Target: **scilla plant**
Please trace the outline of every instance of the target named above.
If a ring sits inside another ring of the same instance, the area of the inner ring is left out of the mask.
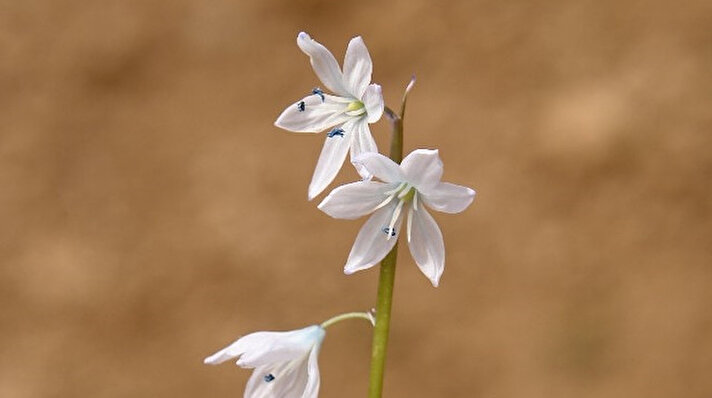
[[[445,250],[441,231],[427,209],[459,214],[473,202],[475,192],[470,188],[441,181],[444,166],[436,149],[416,149],[403,159],[403,126],[407,97],[414,84],[414,78],[406,87],[398,113],[385,106],[380,85],[371,83],[372,65],[369,53],[361,36],[349,41],[342,69],[329,50],[302,31],[297,37],[297,45],[309,58],[314,71],[326,89],[314,88],[303,98],[288,106],[276,120],[275,125],[289,131],[301,133],[328,132],[308,190],[308,199],[312,200],[326,189],[338,173],[348,153],[362,180],[338,187],[329,193],[317,207],[333,218],[354,219],[370,214],[357,236],[344,268],[346,274],[370,268],[380,262],[380,274],[375,311],[343,313],[319,324],[284,332],[265,331],[248,334],[204,360],[206,364],[217,364],[237,358],[237,366],[254,369],[245,390],[244,398],[314,398],[318,396],[320,381],[318,354],[328,327],[344,320],[362,318],[374,325],[369,392],[369,398],[381,398],[399,239],[404,235],[413,259],[423,274],[437,287],[445,265]],[[368,125],[378,121],[384,113],[391,122],[392,133],[389,157],[380,154]]]

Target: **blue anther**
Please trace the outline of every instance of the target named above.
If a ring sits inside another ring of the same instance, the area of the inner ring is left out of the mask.
[[[396,232],[395,228],[384,227],[382,230],[383,233],[387,235],[394,236],[396,236]]]
[[[270,373],[270,374],[265,375],[263,379],[264,379],[264,381],[268,383],[276,379],[274,375]]]
[[[325,101],[325,97],[322,90],[319,88],[317,87],[312,90],[312,94],[320,96],[320,97],[323,103]]]
[[[305,106],[306,106],[304,101],[301,101],[297,104],[297,108],[299,112],[301,112],[305,111]]]
[[[343,137],[344,135],[344,130],[339,128],[335,128],[333,129],[326,135],[330,138],[337,136]]]

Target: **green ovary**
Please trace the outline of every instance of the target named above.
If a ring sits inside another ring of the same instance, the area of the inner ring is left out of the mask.
[[[346,109],[347,112],[354,112],[362,110],[364,110],[365,106],[361,101],[356,100],[349,103]]]
[[[400,200],[407,203],[412,201],[416,193],[416,189],[414,187],[410,187],[407,191],[403,192],[403,190],[398,196]]]

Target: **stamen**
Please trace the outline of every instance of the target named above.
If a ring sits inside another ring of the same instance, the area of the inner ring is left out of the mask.
[[[335,136],[338,136],[343,137],[345,132],[343,129],[337,128],[333,128],[327,135],[327,137],[331,138]]]
[[[317,87],[312,90],[312,94],[320,96],[320,97],[323,103],[325,101],[325,97],[323,91],[318,87]]]
[[[409,244],[411,241],[412,220],[415,208],[413,207],[409,209],[407,220],[407,240]]]
[[[305,110],[305,106],[306,106],[304,101],[301,101],[297,104],[297,108],[299,112],[304,112]]]
[[[406,182],[401,182],[397,187],[392,190],[385,192],[384,194],[389,196],[399,192],[409,183]]]
[[[372,212],[377,210],[381,208],[387,204],[393,199],[392,195],[388,195],[386,199],[375,207],[372,211]]]
[[[390,222],[389,227],[391,231],[395,231],[394,227],[397,220],[404,204],[405,203],[401,200],[398,204],[394,211]],[[390,238],[395,235],[389,235],[386,240],[390,240]]]
[[[271,381],[275,380],[275,376],[272,374],[270,373],[266,375],[265,374],[264,378],[263,378],[266,383],[273,382]]]

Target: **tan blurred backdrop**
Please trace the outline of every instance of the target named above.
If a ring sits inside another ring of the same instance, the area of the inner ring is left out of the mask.
[[[406,152],[419,147],[438,147],[445,162],[445,180],[474,187],[479,193],[474,205],[461,215],[435,214],[445,236],[448,260],[440,288],[433,289],[404,250],[399,261],[385,397],[669,397],[708,398],[712,396],[712,136],[712,6],[710,2],[575,1],[343,2],[315,1],[0,1],[0,397],[239,397],[250,372],[228,364],[216,368],[202,365],[202,358],[246,332],[263,329],[291,329],[319,322],[338,312],[367,309],[374,305],[377,274],[373,269],[346,278],[340,270],[362,221],[331,220],[306,199],[306,190],[324,136],[288,134],[271,125],[283,108],[319,84],[295,43],[296,34],[303,29],[332,50],[340,61],[349,38],[362,34],[374,60],[374,81],[383,85],[387,103],[394,107],[412,72],[418,76],[406,121]],[[330,328],[320,359],[323,397],[364,397],[367,387],[370,329],[356,320]],[[372,129],[381,148],[387,148],[389,127],[383,120]],[[354,180],[357,174],[345,167],[336,183]]]

